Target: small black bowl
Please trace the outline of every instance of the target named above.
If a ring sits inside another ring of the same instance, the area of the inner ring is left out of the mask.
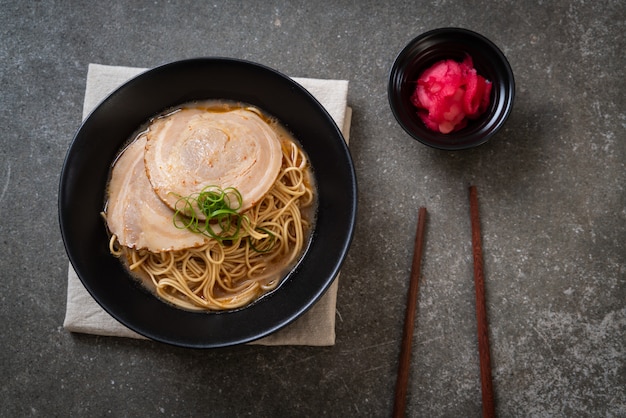
[[[309,309],[325,292],[336,277],[349,248],[355,225],[357,195],[356,178],[350,153],[339,129],[323,106],[306,90],[287,76],[260,64],[235,59],[210,57],[173,62],[147,71],[127,82],[104,99],[82,124],[69,147],[61,175],[59,193],[59,220],[66,251],[75,270],[86,289],[109,314],[129,328],[151,339],[183,347],[212,348],[246,343],[268,335],[289,324]],[[174,106],[192,101],[218,99],[249,103],[276,117],[299,140],[309,157],[317,183],[318,214],[310,242],[303,256],[275,291],[242,309],[216,313],[187,311],[165,303],[139,285],[129,274],[120,261],[110,254],[105,224],[100,214],[104,206],[107,183],[111,164],[131,135],[152,117]]]
[[[512,109],[515,93],[514,75],[506,58],[496,45],[484,36],[470,30],[458,28],[440,28],[422,34],[415,38],[399,53],[390,70],[388,86],[388,97],[393,114],[404,130],[423,144],[443,150],[459,150],[475,147],[488,141],[503,125]],[[410,98],[415,89],[417,80],[423,71],[439,61],[447,59],[461,61],[469,54],[478,73],[493,83],[489,107],[480,117],[469,122],[466,127],[452,133],[444,134],[428,129],[418,115],[416,107],[411,103]]]

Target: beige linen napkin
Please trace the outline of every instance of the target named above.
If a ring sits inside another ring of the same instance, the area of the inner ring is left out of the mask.
[[[304,315],[288,326],[266,337],[251,343],[262,345],[296,345],[327,346],[335,344],[335,317],[338,280],[337,278],[322,298]],[[67,331],[99,335],[126,337],[144,339],[144,337],[127,328],[104,311],[85,289],[70,263],[68,271],[68,281],[66,315],[63,325]],[[292,78],[298,83],[308,90],[327,110],[341,129],[347,142],[349,137],[351,118],[351,110],[347,105],[348,80],[327,80],[304,78]],[[144,71],[146,69],[94,64],[89,64],[83,110],[83,119],[85,119],[101,100],[126,81]]]

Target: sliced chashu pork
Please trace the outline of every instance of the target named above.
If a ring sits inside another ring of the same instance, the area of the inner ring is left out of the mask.
[[[280,140],[272,128],[254,111],[243,108],[224,112],[212,112],[196,108],[192,109],[184,108],[167,116],[157,119],[150,125],[147,135],[145,158],[146,171],[154,190],[164,202],[172,208],[176,208],[176,203],[179,199],[199,192],[207,186],[217,186],[223,189],[229,187],[236,188],[242,195],[243,203],[239,211],[243,212],[261,200],[275,182],[282,163],[282,154]],[[199,219],[204,219],[204,215],[197,213]]]
[[[200,246],[208,239],[201,234],[194,233],[186,229],[178,229],[173,222],[174,211],[168,206],[156,195],[146,174],[144,162],[144,154],[147,137],[143,134],[127,147],[115,163],[109,185],[106,213],[106,219],[108,227],[111,233],[116,235],[119,243],[130,248],[145,249],[155,252],[184,249]]]

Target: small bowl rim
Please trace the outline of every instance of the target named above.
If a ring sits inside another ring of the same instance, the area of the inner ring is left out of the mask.
[[[443,27],[426,31],[411,39],[396,56],[389,72],[387,91],[389,104],[395,119],[408,134],[421,143],[433,148],[452,151],[474,148],[487,142],[500,130],[512,111],[515,94],[515,81],[513,71],[507,58],[497,45],[483,35],[472,30],[458,27]],[[419,118],[412,105],[406,100],[406,88],[402,89],[409,79],[417,79],[417,75],[435,62],[446,58],[461,58],[461,52],[471,55],[474,60],[474,65],[479,69],[479,73],[488,71],[493,79],[495,74],[501,76],[493,81],[491,104],[484,115],[477,119],[477,123],[471,123],[465,128],[452,134],[442,134],[429,130]],[[436,46],[443,44],[450,46],[455,42],[469,50],[464,51],[457,45],[448,51],[443,51]],[[419,65],[415,65],[416,59],[420,57],[419,52],[426,56]],[[491,62],[489,67],[484,62]],[[489,56],[489,60],[482,59]]]

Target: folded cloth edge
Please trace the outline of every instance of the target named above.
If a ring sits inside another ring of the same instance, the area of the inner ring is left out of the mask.
[[[324,295],[310,310],[288,326],[270,335],[250,343],[257,345],[295,345],[328,346],[335,344],[335,316],[338,281],[338,276]],[[121,324],[102,309],[86,290],[71,265],[69,263],[66,314],[63,327],[70,332],[144,339],[144,337]],[[352,110],[347,105],[348,80],[329,80],[293,77],[291,78],[310,92],[326,109],[338,125],[347,142],[350,133]],[[83,120],[110,93],[128,80],[146,70],[142,68],[89,64],[83,107]]]

